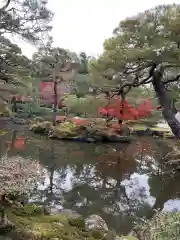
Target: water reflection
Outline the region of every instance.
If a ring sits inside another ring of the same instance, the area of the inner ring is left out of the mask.
[[[32,192],[31,201],[47,204],[53,204],[59,208],[70,208],[85,216],[92,214],[99,214],[106,220],[110,228],[114,228],[119,231],[125,234],[131,230],[134,220],[153,214],[152,209],[156,208],[167,211],[180,209],[180,188],[179,184],[180,179],[180,175],[178,171],[171,171],[168,165],[164,163],[168,152],[172,152],[173,147],[175,143],[167,141],[154,140],[147,138],[142,138],[128,145],[112,144],[114,145],[104,145],[86,144],[71,142],[51,141],[44,137],[37,136],[30,133],[19,130],[11,133],[3,137],[0,143],[0,152],[1,156],[7,155],[9,157],[18,155],[24,158],[38,160],[45,170],[44,175],[44,181]],[[25,136],[24,144],[20,147],[14,142],[18,139],[22,139]]]

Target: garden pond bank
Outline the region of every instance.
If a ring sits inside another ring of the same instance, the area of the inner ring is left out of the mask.
[[[92,214],[100,216],[107,224],[109,229],[117,232],[119,236],[128,235],[134,226],[134,222],[136,222],[152,213],[152,209],[159,209],[168,212],[176,210],[180,210],[179,197],[180,190],[179,185],[180,174],[176,169],[178,164],[167,164],[167,160],[174,160],[174,154],[166,156],[175,150],[176,143],[172,140],[155,139],[144,137],[130,144],[88,144],[51,140],[44,136],[35,135],[28,130],[25,126],[12,125],[3,127],[9,132],[0,138],[0,154],[2,159],[6,156],[8,160],[18,158],[23,162],[28,159],[32,161],[37,160],[42,167],[44,180],[36,187],[32,190],[29,202],[35,204],[54,206],[60,209],[70,209],[81,215],[85,219]],[[23,145],[18,145],[16,140],[24,137],[25,141]]]

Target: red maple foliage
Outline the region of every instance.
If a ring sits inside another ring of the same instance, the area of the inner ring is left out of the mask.
[[[17,149],[23,149],[25,144],[25,138],[21,137],[17,137],[15,141],[14,147]]]
[[[100,108],[99,111],[100,114],[117,118],[117,119],[128,120],[136,120],[138,119],[147,117],[151,115],[152,114],[152,110],[155,110],[156,108],[152,106],[152,104],[151,100],[146,100],[137,108],[133,107],[129,104],[127,98],[123,103],[122,99],[119,98],[119,99],[109,103],[103,108]]]
[[[72,118],[72,122],[75,123],[75,124],[80,126],[81,125],[85,125],[89,124],[89,121],[85,119],[76,118]]]

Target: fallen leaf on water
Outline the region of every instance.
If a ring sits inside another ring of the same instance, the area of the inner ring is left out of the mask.
[[[175,160],[170,160],[165,163],[171,164],[172,163],[176,163],[180,162],[180,159],[173,159]]]
[[[6,130],[1,130],[0,128],[0,135],[4,135],[8,133],[8,131]]]
[[[133,236],[122,236],[120,237],[124,240],[139,240],[135,237]]]

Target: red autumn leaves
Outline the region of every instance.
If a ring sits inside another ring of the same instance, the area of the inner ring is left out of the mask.
[[[128,102],[128,100],[125,100],[124,102],[120,99],[117,100],[107,104],[104,108],[100,108],[99,111],[100,114],[117,118],[117,119],[126,120],[136,120],[138,119],[147,117],[151,115],[152,114],[152,110],[155,110],[156,108],[152,106],[152,102],[150,100],[146,100],[137,108],[131,106]]]

